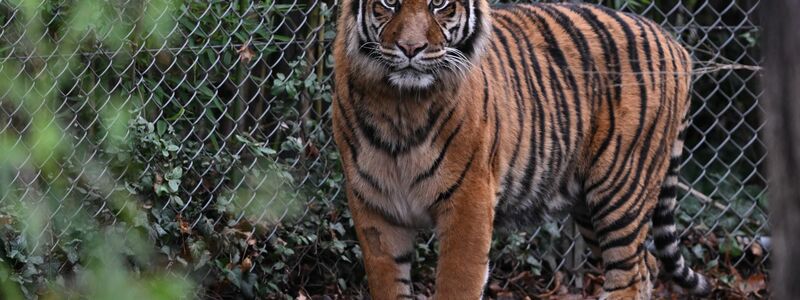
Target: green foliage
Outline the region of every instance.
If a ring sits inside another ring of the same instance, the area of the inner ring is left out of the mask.
[[[1,130],[2,152],[11,154],[3,159],[0,170],[4,192],[0,215],[3,221],[0,230],[0,284],[4,298],[11,299],[44,297],[63,298],[86,297],[96,299],[173,299],[186,294],[193,284],[178,276],[163,272],[163,266],[154,265],[148,260],[152,255],[146,238],[140,229],[142,212],[134,205],[129,193],[114,187],[112,176],[101,166],[111,162],[104,157],[83,157],[77,154],[96,150],[84,144],[74,143],[72,131],[60,122],[56,107],[61,100],[55,88],[69,81],[68,77],[60,75],[77,71],[80,64],[74,56],[64,55],[78,50],[89,36],[98,37],[95,41],[109,47],[118,47],[128,42],[125,33],[134,31],[134,24],[126,23],[100,28],[107,20],[108,10],[116,10],[103,1],[82,1],[60,19],[67,25],[54,30],[60,33],[60,39],[43,38],[45,30],[43,15],[51,13],[55,3],[29,0],[7,3],[19,9],[15,17],[28,26],[22,28],[10,26],[8,31],[21,30],[21,41],[38,37],[32,54],[48,58],[45,65],[36,60],[23,63],[3,61],[0,73],[4,97],[1,105],[18,108],[22,112],[13,121],[30,125],[24,130]],[[109,104],[121,109],[117,111],[100,110],[101,117],[96,127],[107,139],[94,147],[116,149],[123,137],[127,114],[124,104],[113,94],[108,100]],[[101,199],[105,200],[94,217],[86,213]],[[115,223],[106,223],[102,215],[116,218]]]

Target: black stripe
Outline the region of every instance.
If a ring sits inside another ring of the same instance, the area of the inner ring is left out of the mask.
[[[395,257],[394,258],[395,263],[400,264],[410,264],[413,260],[414,253],[413,251],[409,251],[409,252],[403,254]]]
[[[677,194],[676,186],[674,185],[663,185],[663,183],[659,193],[659,198],[666,199],[676,198]],[[671,176],[675,176],[677,175],[673,175]]]
[[[356,201],[362,202],[366,208],[382,217],[385,221],[391,225],[398,227],[410,227],[410,225],[391,214],[387,212],[378,206],[374,205],[369,201],[367,201],[361,193],[355,189],[351,187],[352,194],[354,195]]]
[[[488,113],[489,91],[489,86],[488,82],[487,77],[483,69],[483,66],[481,66],[481,72],[483,79],[484,87],[483,92],[483,119],[484,121],[488,121]]]
[[[411,281],[410,279],[402,278],[396,278],[396,281],[402,283],[406,285],[411,285]]]
[[[491,165],[493,165],[497,149],[499,145],[499,133],[501,125],[500,122],[499,110],[498,110],[496,101],[494,101],[492,106],[494,111],[494,130],[491,147],[489,155],[489,160]]]
[[[676,224],[675,223],[674,217],[672,209],[665,208],[661,208],[657,207],[653,215],[652,220],[654,227],[663,227],[668,226]]]
[[[401,127],[401,126],[397,124],[393,118],[389,116],[390,115],[385,112],[381,112],[380,111],[379,116],[382,122],[390,125],[390,129],[394,132],[395,135],[399,136],[403,136],[404,131]],[[399,115],[400,111],[399,106],[397,106],[396,109],[397,114]]]
[[[604,291],[607,292],[611,292],[628,288],[640,282],[642,280],[636,276],[635,276],[631,278],[631,279],[628,283],[624,284],[624,285],[611,288],[605,288],[604,286]]]
[[[675,251],[675,252],[666,253],[666,254],[657,252],[661,261],[666,271],[671,274],[678,270],[678,263],[682,258],[679,252]],[[684,266],[685,268],[685,263]]]
[[[359,9],[358,5],[359,1],[357,0],[353,0],[350,4],[350,8],[352,16],[354,19],[357,18],[358,10]]]
[[[499,146],[499,137],[501,125],[500,121],[498,105],[498,98],[496,94],[494,98],[493,96],[492,106],[494,110],[494,127],[494,133],[493,140],[490,152],[489,161],[493,166],[497,149]],[[489,66],[492,76],[497,76],[497,70],[495,65],[491,58],[500,59],[496,56],[488,56],[485,62]],[[482,75],[486,76],[485,74]]]
[[[645,250],[643,243],[637,249],[637,250],[626,257],[612,261],[604,261],[605,271],[614,270],[619,270],[626,271],[630,270],[638,264],[639,258]]]
[[[641,209],[641,204],[634,208],[626,208],[622,216],[616,218],[609,224],[603,227],[596,226],[595,231],[598,236],[602,237],[606,237],[610,235],[610,233],[624,228],[632,224],[642,216]],[[631,200],[631,198],[620,198],[619,202],[626,202]],[[641,227],[642,224],[646,224],[645,220],[639,220],[637,227]],[[635,236],[629,233],[628,236],[630,236],[629,240],[631,241],[635,240]],[[606,220],[601,218],[597,220]],[[620,247],[620,244],[615,245]],[[641,203],[645,201],[640,201]],[[638,235],[638,230],[636,232]]]
[[[438,169],[445,156],[450,145],[453,140],[460,131],[464,121],[462,120],[453,131],[447,138],[444,143],[437,157],[434,161],[430,168],[416,177],[411,186],[412,189],[418,184],[424,180],[431,177]]]
[[[654,235],[654,238],[653,238],[656,249],[662,250],[666,250],[665,248],[677,240],[677,234],[673,232],[668,232],[666,233],[661,233],[657,235]]]
[[[688,266],[684,265],[685,272],[682,272],[682,276],[674,277],[673,276],[673,280],[680,286],[688,289],[692,289],[698,286],[700,279],[698,275],[692,272]]]
[[[435,200],[431,206],[431,207],[436,206],[445,201],[449,200],[455,192],[456,192],[463,182],[465,178],[467,173],[471,166],[475,155],[475,150],[470,157],[464,169],[459,176],[455,183],[448,188],[448,189],[443,192],[439,193]]]
[[[471,59],[475,53],[476,49],[475,43],[477,42],[478,38],[482,38],[483,32],[482,24],[483,12],[478,4],[477,0],[472,3],[475,5],[475,30],[465,39],[454,47],[463,53],[467,59]]]
[[[359,176],[361,178],[370,185],[370,187],[374,189],[383,195],[385,192],[383,188],[380,184],[376,178],[369,174],[365,171],[361,169],[356,161],[352,162],[356,165],[357,169],[357,173]]]
[[[406,153],[426,140],[432,129],[438,120],[443,110],[442,107],[433,108],[428,111],[427,119],[424,125],[413,130],[410,135],[402,138],[402,142],[394,141],[385,141],[382,137],[377,128],[367,121],[372,114],[359,106],[353,105],[355,109],[356,122],[365,139],[374,147],[379,149],[387,153],[393,157]],[[356,99],[356,95],[354,89],[354,83],[348,80],[348,84],[350,92],[351,100]]]
[[[625,246],[629,245],[634,242],[637,238],[641,230],[644,226],[649,224],[645,220],[641,220],[633,231],[621,237],[609,240],[605,239],[601,244],[601,248],[603,251],[617,247]],[[598,229],[597,235],[602,237],[607,235],[612,230],[603,231]],[[612,225],[612,226],[618,222],[615,221]],[[628,221],[625,225],[631,224]]]
[[[613,153],[617,154],[612,156],[612,160],[609,166],[616,166],[621,156],[619,155],[622,142],[622,134],[617,134],[614,143],[614,149]],[[607,173],[597,177],[601,179],[593,183],[586,189],[586,193],[595,193],[597,188],[602,186],[609,178],[610,174]],[[599,209],[606,203],[602,202],[592,202],[589,206],[591,214],[594,215],[597,211]],[[609,170],[609,173],[614,169]]]
[[[434,131],[433,130],[434,134],[431,139],[431,143],[435,143],[442,131],[444,126],[451,120],[455,111],[457,107],[458,106],[453,106],[442,120]]]
[[[355,129],[352,122],[348,117],[347,112],[344,108],[341,103],[341,98],[336,96],[336,104],[339,111],[342,117],[345,122],[345,126],[354,137],[355,135]],[[353,144],[348,142],[348,146],[354,151],[351,151],[354,158],[354,161],[357,156],[358,149]],[[344,135],[346,141],[350,141],[346,134],[342,134]]]
[[[653,215],[652,220],[653,224],[655,228],[670,226],[675,224],[673,214],[670,210],[668,213],[659,213],[658,211]]]
[[[620,260],[614,262],[608,263],[604,261],[604,270],[607,271],[613,270],[624,271],[629,271],[633,269],[633,268],[637,266],[637,262],[633,261]]]
[[[367,16],[366,18],[367,8],[366,10],[368,0],[360,0],[364,2],[363,3],[360,8],[362,13],[362,22],[361,24],[357,24],[357,26],[361,26],[365,36],[370,39],[369,32],[367,22]],[[361,38],[359,34],[359,39]]]

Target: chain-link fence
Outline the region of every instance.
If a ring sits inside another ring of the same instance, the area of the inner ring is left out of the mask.
[[[198,1],[56,0],[52,1],[0,1],[0,61],[4,83],[0,83],[0,145],[16,163],[0,164],[0,223],[6,226],[2,261],[17,270],[51,268],[25,275],[30,284],[41,281],[34,278],[72,272],[82,263],[73,253],[82,246],[75,234],[95,228],[74,219],[86,217],[101,225],[122,223],[144,231],[159,251],[159,263],[171,270],[183,270],[207,289],[201,293],[225,297],[223,290],[250,295],[293,294],[298,290],[343,294],[363,292],[363,269],[343,196],[341,169],[330,132],[331,60],[335,1]],[[647,0],[610,0],[597,2],[610,7],[647,16],[677,35],[696,60],[690,129],[682,169],[679,219],[687,242],[684,255],[709,269],[726,263],[750,271],[761,269],[767,257],[768,236],[763,168],[765,152],[759,134],[763,124],[760,105],[757,0],[730,1],[714,0],[655,1]],[[565,274],[571,287],[585,284],[574,275],[585,269],[586,251],[573,225],[566,219],[529,232],[516,232],[497,237],[493,252],[496,262],[494,280],[512,286],[514,277],[524,272],[540,276],[544,287],[551,287]],[[419,243],[416,278],[430,278],[436,248],[432,238]],[[58,123],[64,134],[53,138],[54,155],[43,154],[35,129]],[[43,255],[44,260],[30,262],[13,255],[16,248]],[[44,216],[41,223],[26,219],[23,210]],[[35,87],[44,78],[53,83],[49,88]],[[35,99],[51,95],[55,101],[37,103]],[[122,194],[121,201],[108,200]]]

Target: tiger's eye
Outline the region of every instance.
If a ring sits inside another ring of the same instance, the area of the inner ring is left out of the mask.
[[[441,8],[446,2],[446,0],[431,0],[431,5],[435,8]]]

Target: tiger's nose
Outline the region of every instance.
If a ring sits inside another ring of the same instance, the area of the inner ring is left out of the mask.
[[[408,58],[412,58],[425,49],[428,45],[427,43],[419,42],[413,42],[399,41],[395,43]]]

